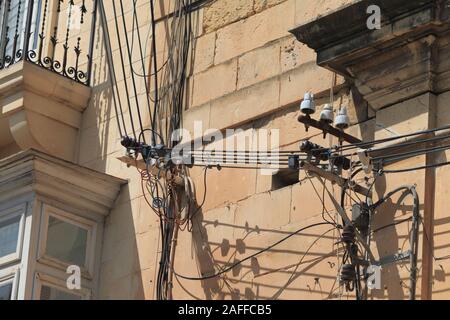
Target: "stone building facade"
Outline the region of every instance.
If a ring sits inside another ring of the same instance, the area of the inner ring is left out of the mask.
[[[317,111],[332,100],[335,111],[347,105],[351,124],[346,132],[366,142],[448,125],[450,10],[445,1],[429,0],[402,1],[312,0],[212,0],[195,9],[192,15],[193,37],[182,126],[194,135],[195,122],[201,121],[203,132],[209,130],[242,129],[245,134],[255,137],[261,129],[278,129],[280,150],[298,150],[300,142],[308,140],[326,147],[337,145],[337,140],[298,122],[299,107],[306,91],[314,94]],[[107,22],[110,31],[112,58],[117,69],[117,93],[123,97],[132,73],[129,62],[124,61],[125,77],[120,74],[120,45],[125,53],[125,40],[119,43],[114,35],[114,12],[111,1],[104,1],[105,20],[101,19],[98,9],[94,29],[84,23],[70,39],[87,43],[93,34],[91,59],[79,61],[91,75],[88,86],[25,60],[0,70],[0,233],[12,224],[17,236],[15,251],[0,258],[0,287],[5,283],[13,299],[73,298],[95,299],[155,299],[155,286],[160,256],[160,222],[147,203],[139,171],[120,160],[125,154],[117,126],[103,22]],[[173,268],[177,274],[195,278],[209,275],[268,247],[304,226],[322,222],[324,215],[339,219],[335,206],[318,179],[302,171],[296,180],[261,174],[260,170],[243,168],[208,169],[204,184],[204,167],[192,167],[189,171],[201,209],[193,221],[193,230],[178,231]],[[322,225],[300,233],[218,277],[202,280],[188,280],[173,274],[172,293],[173,299],[355,299],[338,283],[342,256],[339,230]],[[380,176],[372,187],[374,202],[401,185],[415,185],[419,196],[421,221],[418,245],[417,299],[445,299],[449,297],[448,223],[447,196],[450,191],[448,166]],[[408,260],[382,266],[380,288],[368,291],[368,299],[408,299],[410,273]],[[404,252],[408,248],[411,222],[379,230],[370,243],[376,259]],[[155,5],[157,68],[163,68],[167,54],[169,25],[175,0],[156,0]],[[410,216],[414,201],[396,195],[377,210],[373,223],[375,229]],[[391,170],[446,162],[448,150],[399,161],[386,167]],[[139,26],[143,39],[150,38],[151,19],[149,1],[136,1]],[[81,290],[71,291],[66,288],[67,266],[81,263]],[[381,8],[382,24],[380,29],[370,30],[366,25],[368,5],[374,3]],[[123,1],[122,5],[129,36],[135,32],[133,1]],[[139,77],[129,97],[130,101],[146,101],[146,79]],[[153,71],[151,41],[143,41],[148,75]],[[333,197],[340,198],[340,186],[326,182]],[[139,66],[141,60],[136,49],[131,56],[133,66]],[[345,208],[350,210],[357,194],[345,198]],[[149,113],[142,109],[145,128],[150,126]],[[369,189],[371,182],[362,178],[357,182]],[[124,110],[124,118],[129,122],[130,111]],[[68,241],[65,249],[64,235],[74,237]]]

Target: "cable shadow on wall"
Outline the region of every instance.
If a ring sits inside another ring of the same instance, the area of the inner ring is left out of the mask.
[[[313,248],[324,240],[334,243],[335,237],[328,234],[333,230],[316,233],[312,230],[297,235],[289,241],[303,241],[309,243],[310,247],[305,250],[273,248],[264,253],[261,257],[257,256],[242,264],[237,265],[227,273],[215,278],[200,281],[206,299],[231,299],[236,300],[245,299],[249,300],[270,299],[293,299],[307,295],[316,299],[326,299],[334,297],[333,293],[336,289],[337,271],[336,250],[320,250]],[[247,241],[252,237],[256,237],[272,233],[281,239],[285,235],[289,235],[293,232],[270,229],[260,229],[257,225],[253,228],[248,225],[242,226],[204,220],[203,213],[196,218],[192,237],[195,261],[197,265],[199,277],[211,275],[232,266],[244,258],[249,256],[253,253],[265,249],[261,246],[247,245]],[[242,238],[234,239],[223,238],[221,242],[214,242],[209,239],[208,232],[215,232],[205,227],[209,225],[215,228],[230,228],[246,231]],[[204,298],[190,293],[188,280],[177,278],[178,285],[191,297],[198,299]],[[273,255],[288,257],[288,259],[275,259],[282,262],[280,266],[267,267],[268,263],[264,260]],[[317,272],[316,267],[323,263],[321,271]],[[300,279],[304,280],[300,286],[296,281]],[[272,281],[271,278],[282,279],[278,281]],[[283,261],[293,261],[287,265]],[[301,276],[307,277],[306,282]]]
[[[106,53],[102,37],[102,27],[97,27],[95,33],[95,42],[94,46],[97,58],[93,60],[92,73],[92,90],[91,97],[88,108],[83,113],[78,160],[80,164],[101,172],[106,172],[106,155],[111,146],[109,144],[113,133],[117,132],[117,129],[110,127],[116,125],[110,121],[114,116],[112,112],[113,94],[113,89],[112,84],[109,80],[109,70],[106,58]],[[117,133],[113,137],[119,139]]]
[[[92,71],[92,92],[88,108],[84,111],[80,133],[78,160],[79,164],[94,170],[104,173],[125,178],[129,176],[135,168],[128,168],[118,160],[114,159],[114,153],[119,151],[120,145],[120,136],[117,125],[114,111],[113,96],[115,88],[110,77],[111,70],[108,66],[107,53],[104,42],[101,22],[95,31],[94,56]],[[140,299],[151,298],[147,289],[152,283],[145,283],[144,271],[139,266],[147,264],[139,254],[137,239],[138,232],[135,227],[135,222],[133,218],[133,210],[137,207],[131,204],[130,185],[125,185],[121,190],[114,207],[106,218],[104,226],[99,286],[100,294],[99,299]]]
[[[407,252],[410,248],[410,236],[412,219],[413,205],[406,203],[413,200],[405,193],[399,196],[397,200],[387,199],[381,206],[376,209],[373,219],[373,225],[372,248],[376,248],[379,260],[396,254]],[[408,298],[409,292],[409,259],[403,261],[393,262],[382,266],[381,275],[381,289],[373,289],[369,295],[372,299],[404,300]],[[379,199],[383,198],[386,193],[386,176],[377,177],[375,188]],[[417,280],[420,280],[420,268],[421,260],[419,254],[418,263],[419,263]],[[420,203],[419,210],[423,211],[424,205]]]

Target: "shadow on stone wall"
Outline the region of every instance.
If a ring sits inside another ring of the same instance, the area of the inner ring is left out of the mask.
[[[293,237],[287,250],[282,245],[273,248],[236,266],[228,272],[218,277],[201,281],[189,280],[175,277],[175,282],[179,289],[174,298],[211,299],[218,300],[227,299],[240,300],[291,299],[325,299],[334,298],[338,289],[336,281],[336,251],[325,249],[332,245],[335,238],[331,236],[329,226],[319,233],[312,229]],[[220,272],[256,252],[267,247],[254,245],[256,239],[269,235],[269,239],[280,239],[287,236],[292,232],[273,229],[264,229],[257,226],[251,227],[247,222],[244,226],[222,223],[217,220],[205,220],[203,213],[199,213],[195,221],[192,236],[194,259],[190,263],[195,264],[198,272],[190,275],[196,277],[204,277]],[[206,225],[215,229],[230,228],[236,230],[243,231],[243,237],[234,239],[223,238],[221,242],[211,241]],[[304,242],[297,249],[294,244],[299,241]],[[201,286],[202,296],[194,287]],[[184,264],[186,270],[192,270]]]
[[[98,299],[152,299],[152,290],[153,270],[149,270],[150,264],[153,266],[155,259],[143,254],[143,250],[139,248],[139,243],[149,242],[153,245],[154,241],[147,241],[143,228],[148,226],[136,225],[139,214],[141,198],[136,195],[135,185],[128,184],[123,187],[116,201],[114,208],[105,219],[101,257],[99,293]],[[103,40],[101,27],[97,27],[95,38],[95,47],[92,74],[92,93],[90,103],[83,115],[79,144],[78,163],[91,169],[125,179],[135,178],[137,174],[135,168],[128,168],[115,157],[121,155],[123,151],[120,145],[120,139],[114,107],[113,90],[109,76],[109,72]],[[155,255],[157,249],[152,247]],[[123,110],[126,118],[128,114]]]

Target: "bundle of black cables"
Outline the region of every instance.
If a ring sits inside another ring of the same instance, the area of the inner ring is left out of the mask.
[[[163,69],[159,70],[156,65],[157,61],[156,56],[157,50],[155,35],[152,39],[153,45],[153,77],[155,90],[153,115],[151,131],[158,132],[161,139],[169,148],[173,147],[171,140],[172,132],[180,128],[184,102],[190,49],[192,49],[192,5],[195,1],[191,0],[176,0],[170,25],[167,53],[168,57],[164,64]],[[167,191],[163,203],[163,214],[159,215],[161,234],[161,250],[160,263],[157,277],[156,290],[158,300],[171,300],[172,276],[172,266],[177,233],[179,226],[177,222],[179,213],[176,192],[171,189],[170,183],[165,180],[163,188]],[[155,23],[154,6],[151,1],[153,31],[155,29]]]

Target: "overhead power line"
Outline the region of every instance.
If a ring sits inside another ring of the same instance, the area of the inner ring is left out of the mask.
[[[336,226],[331,223],[327,222],[323,222],[321,223],[311,224],[311,225],[301,228],[273,244],[253,254],[248,256],[241,260],[224,269],[219,272],[210,275],[199,277],[188,276],[182,275],[173,270],[174,274],[178,277],[186,280],[201,281],[219,277],[219,276],[229,272],[237,266],[259,255],[268,251],[296,235],[300,234],[302,232],[315,227],[327,225],[333,225],[333,230]]]

